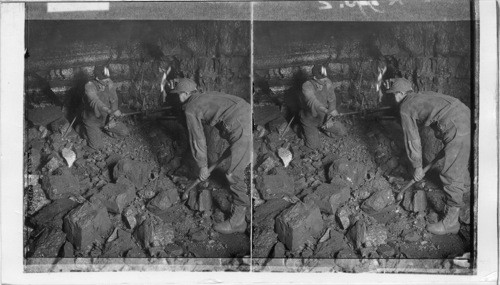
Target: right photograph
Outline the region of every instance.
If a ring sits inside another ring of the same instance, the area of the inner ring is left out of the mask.
[[[405,272],[473,274],[475,266],[475,220],[474,205],[477,193],[474,184],[476,148],[474,142],[477,92],[475,80],[477,68],[474,35],[473,2],[460,1],[443,5],[421,1],[414,7],[403,6],[401,1],[321,1],[317,2],[255,3],[253,75],[253,216],[252,243],[253,271]],[[268,20],[267,12],[282,10],[281,19]],[[308,11],[309,18],[290,15],[301,10]]]

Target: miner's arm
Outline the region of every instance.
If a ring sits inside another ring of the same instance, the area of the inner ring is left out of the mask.
[[[207,151],[206,140],[203,129],[203,125],[201,121],[201,116],[197,116],[194,112],[186,111],[186,122],[188,130],[189,137],[189,141],[191,149],[192,154],[197,164],[200,168],[207,167]]]
[[[326,88],[327,86],[328,94],[327,96],[328,112],[330,114],[334,113],[332,114],[338,115],[338,113],[336,107],[336,97],[333,85],[331,82],[328,82]]]
[[[401,111],[401,121],[403,129],[406,151],[409,159],[411,163],[414,168],[422,168],[422,152],[421,141],[415,116],[410,113],[405,112]]]
[[[107,107],[105,103],[100,100],[97,95],[97,90],[96,86],[91,82],[88,82],[85,86],[85,94],[89,103],[91,108],[93,108],[95,112],[98,117],[102,114],[109,114],[112,112],[111,109]]]
[[[314,114],[319,111],[320,113],[325,114],[328,112],[327,108],[320,102],[317,99],[314,93],[314,88],[310,82],[305,82],[307,83],[304,83],[302,88],[302,92],[304,96],[305,102],[309,110],[311,110]]]
[[[115,111],[118,110],[118,97],[116,91],[116,86],[112,81],[109,83],[110,97],[110,101],[111,111]]]

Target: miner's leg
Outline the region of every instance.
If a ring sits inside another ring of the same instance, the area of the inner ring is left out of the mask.
[[[471,144],[470,137],[470,132],[462,132],[459,130],[451,141],[445,144],[445,158],[443,168],[441,172],[440,177],[443,183],[443,188],[446,195],[447,212],[445,218],[441,221],[435,224],[430,225],[426,228],[429,232],[440,235],[450,233],[457,234],[460,228],[460,224],[458,220],[459,216],[460,208],[464,206],[463,197],[465,190],[465,175],[468,175],[468,168]]]
[[[83,124],[85,129],[85,138],[87,141],[88,146],[95,150],[100,150],[103,146],[102,136],[101,125],[100,121],[96,119],[86,119],[88,120],[83,120]]]
[[[214,230],[224,234],[229,234],[238,232],[241,233],[245,232],[247,225],[245,218],[246,218],[246,211],[250,206],[250,199],[248,193],[248,188],[245,182],[245,170],[250,162],[251,146],[251,137],[250,122],[242,122],[242,128],[237,133],[233,135],[233,139],[230,147],[231,149],[231,163],[226,176],[230,185],[230,190],[233,197],[232,214],[230,219],[214,225]]]
[[[318,127],[318,123],[321,119],[313,117],[309,114],[305,114],[304,112],[300,112],[300,122],[302,127],[303,133],[303,137],[305,146],[312,150],[318,149],[320,145],[320,140]]]

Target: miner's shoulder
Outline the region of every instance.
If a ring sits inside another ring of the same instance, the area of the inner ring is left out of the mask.
[[[307,90],[313,90],[314,88],[313,84],[310,80],[305,82],[302,85],[302,89]]]
[[[94,81],[90,80],[92,81],[88,81],[85,85],[85,90],[88,91],[93,91],[97,90],[97,87]]]

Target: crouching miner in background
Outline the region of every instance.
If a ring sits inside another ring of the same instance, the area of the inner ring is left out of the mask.
[[[427,230],[434,234],[441,235],[450,233],[457,234],[460,228],[459,217],[460,207],[464,206],[463,195],[466,190],[464,184],[465,177],[469,174],[468,170],[471,142],[470,126],[471,122],[470,111],[459,99],[446,95],[434,92],[413,92],[411,82],[405,79],[400,78],[395,80],[392,86],[387,92],[394,93],[396,102],[400,104],[400,112],[407,154],[414,168],[413,178],[418,181],[424,177],[422,166],[422,151],[418,125],[430,126],[435,131],[435,136],[443,142],[445,155],[443,168],[440,175],[446,197],[446,214],[443,220],[427,226]]]
[[[221,137],[229,141],[231,154],[230,165],[226,175],[233,198],[232,214],[228,220],[214,224],[214,230],[222,234],[242,233],[246,230],[247,224],[245,220],[246,210],[250,205],[249,197],[244,179],[244,170],[250,162],[251,133],[251,114],[250,105],[243,99],[235,96],[217,92],[197,93],[196,88],[196,83],[190,79],[182,78],[171,92],[178,94],[180,102],[183,104],[189,136],[190,145],[193,157],[200,169],[199,180],[205,181],[210,175],[207,165],[207,151],[206,140],[203,129],[203,124],[214,126],[219,130]]]
[[[336,116],[339,114],[336,108],[336,99],[333,85],[331,81],[327,76],[326,68],[322,65],[315,65],[312,70],[313,78],[305,82],[302,86],[300,121],[302,127],[303,133],[304,144],[310,151],[315,150],[320,147],[319,126],[320,128],[328,117],[332,116]],[[329,124],[328,128],[334,127],[333,123],[338,124],[342,124],[336,121]],[[341,130],[344,126],[338,126]]]
[[[82,116],[84,128],[84,136],[87,141],[89,147],[98,150],[103,147],[102,136],[102,131],[107,121],[109,122],[113,117],[119,117],[123,115],[118,108],[118,100],[115,87],[113,82],[109,77],[109,69],[105,66],[95,66],[94,71],[94,79],[88,82],[85,86],[85,95],[83,99],[84,106]],[[127,136],[129,132],[126,126],[122,122],[114,121],[104,129],[111,135]]]

